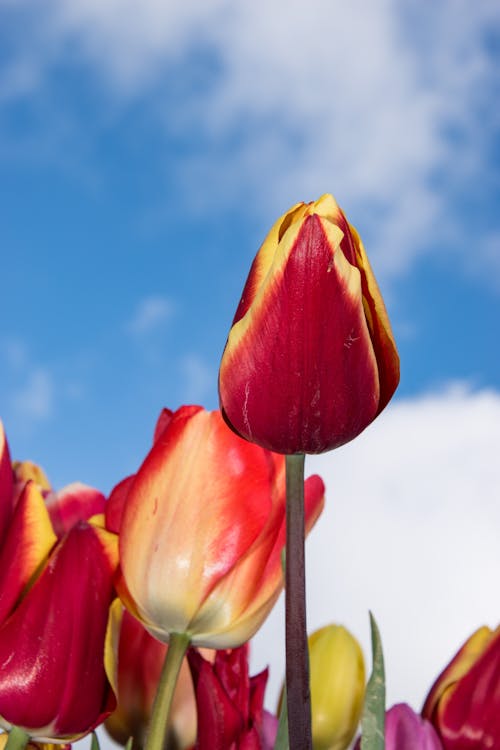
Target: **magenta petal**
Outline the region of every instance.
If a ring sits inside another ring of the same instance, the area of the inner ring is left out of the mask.
[[[57,547],[40,577],[10,618],[0,630],[0,663],[4,666],[0,673],[0,714],[4,719],[25,729],[34,737],[62,737],[87,733],[112,710],[112,696],[103,665],[104,643],[115,562],[103,540],[105,533],[80,522]]]
[[[93,516],[105,512],[105,497],[100,491],[76,481],[56,493],[49,493],[46,499],[46,503],[55,533],[60,538],[80,520],[87,520]]]
[[[402,703],[394,706],[387,712],[385,729],[386,735],[386,750],[442,750],[442,745],[432,725],[413,711],[407,704]]]

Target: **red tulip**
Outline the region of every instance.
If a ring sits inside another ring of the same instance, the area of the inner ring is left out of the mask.
[[[268,676],[267,669],[250,679],[248,671],[248,644],[231,651],[218,651],[213,665],[192,649],[187,653],[194,681],[198,716],[198,727],[197,750],[269,750],[273,747],[277,728],[277,720],[265,711],[263,706],[264,694]]]
[[[332,197],[326,195],[313,203],[296,205],[276,222],[254,260],[233,323],[222,359],[219,378],[220,403],[225,419],[239,435],[266,448],[283,453],[320,453],[342,445],[357,436],[385,408],[399,382],[399,359],[384,304],[360,239]]]
[[[45,568],[0,630],[0,724],[7,729],[15,724],[39,742],[76,739],[90,731],[106,717],[114,707],[114,697],[104,670],[105,635],[117,561],[117,544],[115,535],[80,521],[55,548]]]
[[[171,632],[186,633],[195,645],[219,648],[238,646],[252,636],[270,611],[282,587],[281,554],[285,539],[285,493],[284,458],[243,441],[227,428],[218,412],[206,412],[200,407],[181,407],[172,415],[126,492],[120,493],[124,506],[120,529],[120,559],[124,582],[121,594],[126,605],[156,637],[167,642]],[[305,484],[307,525],[309,529],[322,510],[324,488],[322,480],[316,476],[308,479]],[[113,516],[115,521],[121,516],[116,507]]]
[[[437,679],[430,691],[423,708],[422,715],[431,721],[439,734],[445,750],[500,750],[500,625],[494,632],[483,626],[469,638]]]

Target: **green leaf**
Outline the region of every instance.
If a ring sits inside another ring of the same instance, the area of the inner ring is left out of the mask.
[[[99,739],[95,731],[92,733],[90,750],[100,750],[100,746]]]
[[[287,711],[286,686],[283,690],[281,701],[281,705],[278,728],[274,748],[274,750],[289,750],[288,721]]]
[[[384,728],[385,722],[385,676],[383,655],[380,634],[375,619],[370,611],[370,618],[372,649],[372,672],[367,685],[363,713],[361,721],[362,727],[361,750],[385,750]]]

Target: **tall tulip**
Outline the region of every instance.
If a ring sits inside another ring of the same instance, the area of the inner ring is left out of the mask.
[[[309,649],[311,684],[312,736],[314,750],[345,750],[350,744],[360,720],[365,689],[365,671],[363,654],[357,640],[343,626],[329,625],[314,632],[309,638]]]
[[[357,436],[386,406],[399,382],[399,359],[383,301],[359,236],[330,194],[312,203],[295,205],[275,223],[254,260],[235,315],[220,366],[219,383],[220,403],[225,418],[238,434],[266,448],[283,453],[320,453],[342,445]]]
[[[124,584],[120,592],[126,605],[158,639],[168,641],[170,633],[185,633],[194,645],[215,648],[235,647],[249,639],[260,626],[272,607],[282,589],[281,552],[285,539],[285,492],[284,459],[240,439],[225,424],[218,412],[206,412],[200,406],[182,407],[174,413],[125,493],[120,530],[120,558]],[[324,486],[318,475],[306,480],[306,513],[309,529],[322,509]]]
[[[38,742],[69,741],[79,738],[90,731],[106,717],[114,707],[114,697],[104,669],[105,636],[117,562],[117,544],[115,535],[80,521],[55,548],[41,574],[0,629],[0,662],[3,666],[0,675],[0,725],[9,730],[14,725]]]
[[[445,750],[498,750],[500,746],[500,625],[494,632],[485,626],[478,630],[469,638],[437,679],[427,697],[421,714],[431,721],[439,734]]]

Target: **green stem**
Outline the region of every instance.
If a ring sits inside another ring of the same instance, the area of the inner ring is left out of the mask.
[[[304,470],[305,456],[302,454],[286,455],[286,582],[285,586],[286,592],[286,688],[288,719],[289,743],[290,750],[312,750],[309,669],[306,619],[305,576],[305,560],[304,545],[305,533],[304,510]]]
[[[184,633],[171,633],[169,640],[169,644],[154,703],[149,730],[145,745],[145,750],[163,750],[166,742],[171,704],[179,672],[187,649],[190,643],[190,637]]]
[[[8,735],[8,739],[6,745],[5,750],[24,750],[29,742],[29,736],[26,732],[19,728],[15,726],[13,726]]]

